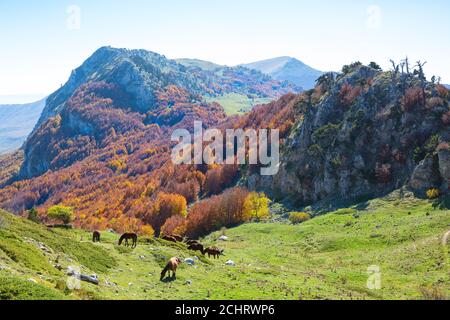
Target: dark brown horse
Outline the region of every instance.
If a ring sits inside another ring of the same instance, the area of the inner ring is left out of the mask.
[[[163,240],[175,243],[177,243],[176,237],[175,239],[173,236],[164,236],[160,239],[164,239]]]
[[[183,242],[184,238],[181,236],[174,234],[170,235],[172,237],[175,239],[176,239],[177,242]]]
[[[119,240],[119,246],[121,245],[124,240],[125,240],[125,246],[129,247],[129,243],[128,240],[132,240],[132,244],[131,246],[132,248],[136,248],[137,244],[137,240],[138,238],[137,234],[133,233],[126,233],[122,235]]]
[[[94,231],[93,234],[93,241],[94,243],[99,242],[100,242],[101,235],[99,231]]]
[[[204,252],[209,255],[207,256],[209,257],[213,256],[214,259],[219,258],[220,258],[220,255],[224,255],[224,250],[222,250],[212,247],[210,247],[206,249],[205,248]]]
[[[189,250],[195,251],[199,251],[203,254],[202,255],[206,254],[204,252],[204,246],[198,243],[197,244],[193,244],[189,246],[188,247]]]
[[[201,243],[196,240],[189,240],[187,241],[186,242],[186,243],[188,246],[196,244],[200,244]]]

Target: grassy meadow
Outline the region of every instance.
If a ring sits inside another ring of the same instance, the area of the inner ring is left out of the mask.
[[[197,256],[182,244],[175,244],[156,239],[141,239],[136,250],[117,246],[118,234],[103,231],[101,244],[91,243],[91,234],[80,230],[67,230],[51,229],[0,211],[0,299],[218,299],[433,299],[444,299],[449,297],[448,245],[442,243],[443,236],[450,228],[450,211],[434,208],[430,202],[409,197],[401,199],[395,194],[368,202],[361,210],[351,208],[319,216],[299,225],[293,225],[282,219],[274,219],[275,222],[250,223],[211,234],[201,241],[206,245],[214,245],[224,249],[226,255],[217,260]],[[83,274],[96,274],[101,282],[98,286],[82,282],[80,289],[70,290],[67,284],[66,270],[68,266],[80,267]],[[174,256],[195,259],[195,265],[182,264],[174,281],[159,282],[160,273],[167,260]],[[381,287],[378,291],[367,287],[369,266],[376,266],[380,269]],[[223,233],[228,237],[228,241],[217,241]],[[231,259],[235,266],[225,265]]]

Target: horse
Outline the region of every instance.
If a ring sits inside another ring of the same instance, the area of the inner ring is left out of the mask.
[[[160,239],[162,239],[166,241],[173,242],[173,243],[177,243],[176,237],[175,239],[173,236],[165,236]]]
[[[99,231],[94,231],[93,234],[93,241],[94,243],[99,242],[100,242],[101,235]]]
[[[165,277],[166,273],[168,273],[170,278],[170,272],[172,272],[172,278],[175,279],[176,279],[176,271],[178,266],[182,263],[180,259],[175,257],[174,257],[170,259],[166,266],[161,273],[160,281],[163,281]]]
[[[187,243],[186,244],[189,246],[195,244],[201,244],[196,240],[189,240],[185,242]]]
[[[137,244],[137,240],[138,238],[137,234],[133,233],[126,233],[122,235],[119,240],[119,246],[121,245],[124,240],[125,240],[125,246],[129,247],[129,243],[128,240],[132,240],[132,248],[136,248]]]
[[[178,235],[173,234],[169,236],[172,237],[175,239],[176,239],[177,242],[183,242],[184,238],[183,237]]]
[[[197,244],[193,244],[189,246],[188,245],[188,250],[196,251],[200,251],[202,254],[202,255],[206,254],[204,252],[204,246],[198,243]]]
[[[224,250],[220,250],[216,248],[209,247],[203,251],[208,254],[208,258],[209,257],[213,256],[214,259],[219,258],[220,258],[220,255],[224,255]]]

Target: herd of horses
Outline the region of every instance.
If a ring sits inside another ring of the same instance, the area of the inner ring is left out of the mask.
[[[224,250],[219,249],[215,247],[211,247],[205,248],[199,241],[195,240],[190,240],[186,238],[182,237],[178,235],[165,235],[161,237],[161,239],[169,242],[178,243],[183,243],[187,245],[188,250],[200,252],[203,256],[207,254],[210,259],[211,255],[214,259],[218,259],[222,255],[224,255]],[[172,278],[175,279],[176,277],[176,271],[181,261],[178,257],[172,257],[168,262],[166,266],[161,273],[161,276],[160,280],[163,281],[167,273],[168,273],[170,277],[170,272],[172,272]],[[138,235],[134,233],[124,233],[119,239],[118,245],[120,246],[123,244],[127,247],[136,248],[137,245]],[[93,242],[96,243],[101,241],[101,233],[98,231],[93,231]]]

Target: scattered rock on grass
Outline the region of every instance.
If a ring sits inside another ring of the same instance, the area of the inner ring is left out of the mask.
[[[236,265],[234,261],[230,260],[228,260],[225,264],[228,266],[235,266]]]
[[[184,261],[185,263],[191,266],[195,265],[195,263],[194,259],[190,258],[186,258]]]

